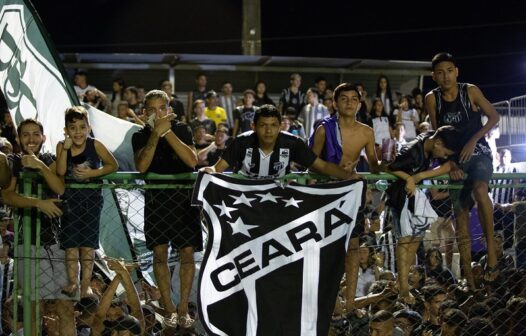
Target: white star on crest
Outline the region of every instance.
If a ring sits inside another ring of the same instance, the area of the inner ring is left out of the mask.
[[[223,200],[221,205],[214,205],[214,207],[216,207],[220,209],[221,211],[219,216],[225,215],[229,218],[233,218],[232,217],[230,213],[231,211],[235,211],[239,209],[231,207],[226,206],[224,201]]]
[[[240,196],[228,195],[236,200],[235,201],[233,204],[234,205],[240,204],[244,204],[250,207],[252,207],[251,203],[249,203],[257,198],[247,198],[242,192]]]
[[[273,195],[269,192],[265,193],[267,194],[257,194],[255,195],[261,197],[260,203],[267,201],[271,201],[272,202],[277,203],[277,198],[281,198],[281,196],[275,196]]]
[[[299,203],[303,202],[303,200],[295,200],[292,196],[289,200],[283,199],[282,201],[286,202],[285,207],[292,206],[299,208]]]
[[[234,234],[239,233],[248,236],[249,238],[251,237],[248,231],[248,230],[252,229],[249,227],[255,227],[258,225],[246,224],[244,223],[241,217],[237,217],[239,218],[234,222],[228,222],[232,227],[233,232],[231,233]]]

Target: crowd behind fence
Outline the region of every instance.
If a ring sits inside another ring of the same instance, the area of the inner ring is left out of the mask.
[[[341,295],[336,303],[331,325],[331,335],[368,335],[370,322],[386,311],[393,315],[395,323],[407,335],[412,335],[413,330],[429,325],[437,330],[445,323],[452,328],[473,328],[476,332],[465,331],[462,335],[492,335],[483,330],[495,330],[500,335],[520,335],[525,324],[526,300],[526,202],[524,202],[526,174],[494,174],[495,181],[508,180],[508,184],[496,184],[494,190],[514,190],[515,199],[509,204],[495,204],[495,226],[500,275],[497,281],[487,282],[482,278],[486,259],[483,237],[476,208],[472,211],[470,224],[473,267],[478,290],[469,292],[459,264],[458,251],[455,240],[454,219],[448,203],[447,190],[461,186],[448,184],[447,177],[426,181],[421,186],[431,198],[441,199],[433,204],[440,217],[429,229],[417,254],[417,265],[411,267],[409,280],[415,300],[413,304],[397,301],[395,243],[390,220],[386,213],[381,195],[393,176],[386,174],[380,175],[362,174],[367,180],[368,188],[364,210],[365,232],[360,239],[360,267],[357,296],[358,307],[350,311],[346,309],[343,280]],[[91,280],[92,293],[74,305],[78,315],[76,327],[86,322],[82,317],[94,312],[102,305],[105,291],[111,293],[111,303],[104,318],[108,325],[115,323],[133,328],[133,315],[130,306],[130,288],[123,279],[128,276],[138,294],[148,335],[169,334],[162,324],[162,308],[159,303],[159,292],[152,269],[152,253],[145,247],[143,226],[144,192],[149,189],[172,189],[184,191],[193,187],[193,175],[177,176],[142,175],[131,173],[118,173],[92,184],[69,184],[68,188],[80,192],[84,189],[102,190],[103,204],[100,225],[100,243]],[[34,272],[34,279],[19,274],[30,274],[32,264],[54,265],[53,261],[64,262],[63,255],[54,255],[51,248],[38,240],[31,242],[31,232],[38,237],[44,228],[39,220],[35,231],[31,231],[31,211],[24,209],[21,222],[9,220],[4,223],[2,236],[6,247],[10,232],[14,233],[14,248],[3,258],[3,307],[8,318],[3,321],[4,333],[12,329],[10,322],[18,319],[26,331],[32,327],[30,308],[35,297],[45,299],[45,293],[56,286],[61,279],[53,278],[51,269]],[[51,334],[57,331],[61,309],[51,307],[36,313],[43,319],[42,334]],[[196,272],[189,305],[191,316],[198,321],[187,333],[204,334],[197,311],[197,286],[198,272]],[[180,257],[176,251],[171,251],[169,260],[170,272],[175,275],[180,271]],[[179,277],[172,276],[172,294],[175,302],[179,301]],[[311,183],[313,177],[308,175],[292,175],[287,177],[303,184]],[[25,180],[26,194],[30,194],[31,176]],[[198,251],[194,254],[198,270],[202,254]],[[203,242],[207,242],[207,228],[203,221]],[[19,225],[24,226],[23,237],[18,237]],[[44,253],[32,254],[32,245]],[[66,202],[61,206],[64,212],[70,211]],[[52,233],[60,236],[60,225]],[[120,286],[115,285],[115,279],[120,279]],[[75,301],[78,296],[64,298]],[[439,190],[440,197],[430,190]],[[320,182],[324,181],[318,176],[314,176]],[[190,211],[181,207],[180,212]],[[150,182],[144,185],[145,178]]]

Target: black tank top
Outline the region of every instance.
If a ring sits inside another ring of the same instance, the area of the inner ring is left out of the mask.
[[[437,119],[438,127],[450,125],[459,130],[462,135],[459,140],[463,146],[483,127],[481,119],[481,113],[474,111],[471,104],[468,94],[468,83],[458,83],[458,94],[454,101],[450,102],[443,100],[442,93],[440,87],[433,90],[435,97],[436,103]],[[484,137],[483,137],[478,140],[474,155],[481,153],[491,155],[491,151]]]

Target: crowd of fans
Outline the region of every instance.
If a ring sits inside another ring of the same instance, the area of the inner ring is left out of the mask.
[[[469,290],[460,270],[454,272],[455,230],[448,189],[429,188],[426,192],[439,217],[417,251],[417,265],[411,266],[408,281],[414,302],[399,301],[394,247],[393,224],[378,190],[368,190],[364,223],[367,231],[360,237],[359,258],[360,264],[355,306],[349,310],[345,300],[345,278],[336,304],[330,331],[332,335],[522,335],[526,320],[526,246],[524,189],[496,188],[491,191],[495,209],[495,224],[499,274],[497,280],[485,281],[482,273],[487,263],[483,245],[478,251],[474,243],[472,267],[477,287]],[[172,83],[164,79],[158,87],[169,96],[169,104],[179,121],[191,127],[198,161],[196,167],[210,166],[216,163],[235,136],[251,130],[255,112],[264,104],[276,105],[282,116],[281,129],[308,141],[323,118],[335,112],[332,86],[321,76],[307,90],[303,90],[301,76],[296,73],[290,75],[289,86],[282,91],[277,103],[268,96],[265,82],[260,81],[252,88],[246,88],[240,97],[235,96],[232,83],[227,80],[217,92],[208,88],[205,74],[196,75],[195,89],[188,93],[186,108],[175,94]],[[125,329],[129,334],[168,335],[177,332],[190,335],[197,334],[193,328],[163,328],[161,317],[166,315],[163,311],[161,294],[155,285],[144,283],[140,287],[133,283],[129,272],[136,266],[108,258],[107,265],[116,275],[111,279],[81,263],[82,270],[68,271],[70,287],[66,289],[62,300],[76,301],[74,327],[79,335],[115,334]],[[369,95],[361,83],[356,84],[361,90],[361,106],[356,119],[374,129],[377,157],[382,157],[383,139],[393,139],[397,150],[431,128],[422,93],[417,87],[408,95],[393,94],[387,77],[381,75],[373,95]],[[75,89],[80,100],[114,116],[142,126],[154,124],[144,107],[145,89],[139,86],[127,86],[122,79],[115,79],[108,95],[89,84],[85,72],[79,71],[74,76]],[[13,211],[7,205],[0,214],[2,243],[0,250],[3,318],[1,326],[5,334],[21,332],[22,324],[22,300],[13,297],[12,268],[14,254],[13,227]],[[20,154],[24,145],[9,113],[4,110],[0,132],[0,151],[8,155]],[[47,300],[42,315],[42,329],[45,334],[61,334],[65,308],[53,300]],[[504,149],[494,153],[495,173],[515,173],[512,163],[511,151]],[[361,155],[358,172],[368,172],[368,163],[366,157]],[[198,319],[195,304],[190,302],[188,312],[193,321]],[[13,303],[18,303],[18,321],[13,321]],[[77,293],[76,279],[81,274],[82,290]],[[479,226],[475,210],[470,225]],[[495,184],[510,184],[519,181],[499,180]],[[123,295],[116,295],[119,284],[124,288]],[[481,238],[475,234],[471,238],[473,243]]]

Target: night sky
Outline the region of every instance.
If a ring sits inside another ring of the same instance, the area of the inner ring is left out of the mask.
[[[521,1],[444,1],[409,3],[405,1],[320,1],[316,2],[295,0],[272,1],[262,0],[262,34],[263,54],[277,56],[334,57],[411,60],[429,61],[436,52],[449,51],[459,60],[460,80],[477,84],[491,101],[503,100],[526,93],[526,10]],[[54,1],[34,0],[33,3],[60,52],[87,52],[118,53],[127,52],[232,54],[241,54],[241,0],[146,1],[140,0],[119,1],[115,0],[67,1]]]

